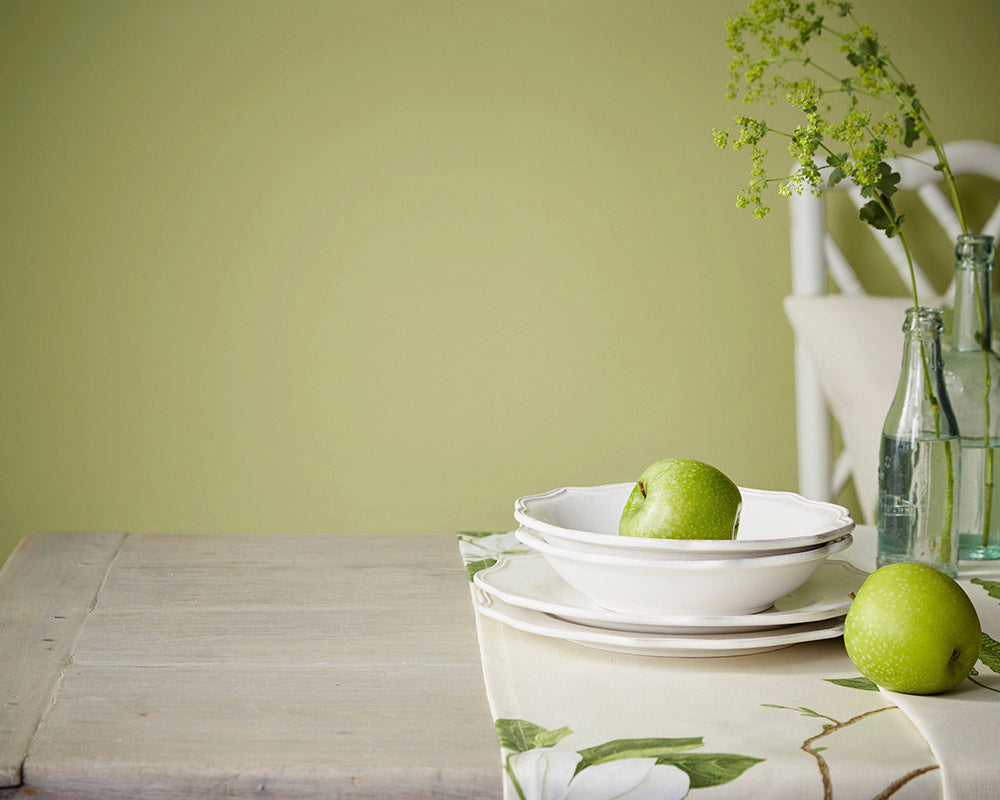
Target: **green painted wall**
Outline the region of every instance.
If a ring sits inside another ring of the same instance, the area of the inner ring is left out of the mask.
[[[404,532],[510,528],[513,498],[559,485],[630,480],[655,458],[679,454],[712,461],[745,486],[795,488],[791,335],[779,304],[790,288],[785,207],[759,223],[733,206],[747,167],[742,154],[716,151],[709,132],[739,110],[725,99],[724,19],[742,6],[734,0],[656,1],[279,0],[6,0],[0,7],[0,556],[33,531],[115,529],[143,532]],[[1000,115],[991,88],[1000,69],[1000,6],[992,0],[871,0],[859,5],[917,84],[948,138],[1000,138]]]

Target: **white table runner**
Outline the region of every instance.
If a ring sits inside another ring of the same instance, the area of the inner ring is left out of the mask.
[[[845,653],[841,638],[797,645],[768,653],[720,658],[665,658],[611,653],[521,631],[483,616],[477,609],[476,618],[487,693],[501,748],[506,797],[539,800],[625,798],[739,797],[744,798],[939,798],[957,800],[997,797],[1000,786],[1000,760],[991,753],[1000,729],[1000,677],[996,661],[977,664],[978,675],[947,696],[913,697],[878,691],[862,679]],[[1000,567],[962,573],[961,582],[975,602],[987,635],[1000,640]],[[460,534],[460,551],[470,575],[504,557],[515,557],[525,549],[511,534]],[[873,566],[874,530],[859,526],[849,560],[865,569]]]

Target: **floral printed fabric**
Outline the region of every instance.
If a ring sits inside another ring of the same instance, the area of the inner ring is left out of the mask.
[[[633,800],[679,800],[689,794],[690,780],[688,774],[674,765],[658,765],[655,757],[621,759],[589,767],[580,772],[575,771],[582,758],[580,754],[554,748],[528,750],[510,758],[511,770],[524,797],[546,798],[546,800],[614,800],[618,798]]]
[[[983,757],[994,737],[961,727],[959,715],[986,725],[991,733],[1000,725],[1000,683],[987,662],[977,664],[979,685],[967,681],[956,693],[937,698],[888,697],[856,673],[839,639],[798,645],[771,653],[723,658],[663,658],[614,654],[519,631],[477,614],[476,618],[486,687],[501,752],[507,799],[558,800],[565,798],[784,798],[849,800],[853,798],[994,798],[1000,771],[995,759]],[[525,550],[511,533],[459,535],[460,551],[469,575]],[[1000,629],[1000,564],[994,585],[963,582],[984,618],[984,630]],[[961,780],[948,765],[955,749],[966,751],[970,769]],[[941,736],[952,737],[948,747],[932,750],[921,731],[933,742]],[[873,529],[858,528],[855,539],[875,536]],[[920,730],[909,719],[910,712],[918,718]]]

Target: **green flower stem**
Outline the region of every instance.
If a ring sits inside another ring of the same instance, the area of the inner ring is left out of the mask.
[[[951,551],[951,536],[954,507],[954,472],[952,456],[952,443],[950,439],[944,441],[946,461],[946,502],[945,517],[941,534],[941,548],[943,560],[949,560]],[[933,387],[931,383],[926,352],[922,340],[919,343],[925,387],[933,412],[935,436],[940,438],[940,405],[936,397],[933,393]]]
[[[941,535],[942,560],[949,560],[951,551],[951,536],[954,508],[954,471],[952,457],[951,440],[945,440],[946,469],[946,501],[945,518]],[[928,358],[922,339],[918,338],[925,391],[933,412],[935,436],[939,438],[941,434],[940,419],[941,410],[939,401],[934,393],[930,377]],[[907,261],[911,278],[912,296],[915,308],[919,308],[919,302],[912,256],[904,235],[901,230],[897,235],[903,248]],[[890,210],[882,196],[877,196],[877,200],[888,215]]]
[[[526,800],[523,790],[522,790],[510,764],[511,755],[508,755],[504,763],[505,771],[520,800]]]
[[[984,384],[984,437],[983,441],[986,473],[984,479],[984,508],[982,530],[982,548],[988,548],[991,525],[992,505],[992,491],[994,483],[994,472],[993,455],[990,448],[991,430],[991,411],[990,404],[991,378],[989,364],[990,342],[986,341],[985,330],[985,309],[978,278],[974,282],[979,329],[979,339],[983,356]]]
[[[943,148],[938,144],[936,135],[932,142],[932,146],[938,158],[938,167],[942,173],[945,184],[948,188],[952,206],[956,213],[963,234],[968,234],[968,228],[963,211],[955,179]],[[925,123],[930,127],[930,119],[924,116]]]

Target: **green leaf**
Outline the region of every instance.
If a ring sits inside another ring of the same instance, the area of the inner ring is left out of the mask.
[[[555,745],[562,739],[571,734],[572,730],[568,726],[564,726],[558,729],[541,731],[534,737],[535,747],[551,747]]]
[[[881,68],[885,62],[879,55],[879,45],[878,41],[867,35],[861,42],[857,50],[849,52],[847,56],[849,61],[853,66],[871,70]]]
[[[550,730],[536,724],[520,719],[501,718],[494,721],[494,725],[501,747],[518,752],[522,752],[541,747],[550,747],[572,732],[568,727]]]
[[[899,173],[893,172],[890,166],[886,162],[882,161],[877,165],[876,180],[872,183],[867,183],[862,187],[861,192],[862,196],[867,197],[873,197],[880,196],[884,202],[888,202],[888,198],[897,192],[897,185],[900,181],[901,177]]]
[[[877,200],[871,200],[862,207],[859,212],[859,219],[877,229],[884,231],[887,237],[891,238],[898,234],[905,218],[903,215],[891,216]],[[895,210],[887,199],[883,199],[890,213]]]
[[[576,772],[593,765],[625,758],[660,758],[675,753],[696,749],[703,746],[703,737],[691,737],[687,738],[647,738],[614,740],[594,747],[584,749],[579,751],[582,758],[577,767]]]
[[[847,174],[844,167],[848,159],[848,153],[837,155],[831,155],[827,157],[826,161],[833,169],[827,179],[830,186],[834,186],[846,178]]]
[[[984,632],[981,635],[981,642],[979,659],[990,669],[996,673],[1000,673],[1000,643]]]
[[[1000,600],[1000,581],[985,580],[980,578],[972,578],[971,583],[983,587],[991,598]]]
[[[754,765],[765,759],[733,754],[719,753],[677,753],[659,758],[656,763],[677,766],[689,775],[691,789],[712,787],[730,782]]]
[[[904,144],[906,147],[910,147],[920,139],[920,131],[916,120],[911,116],[907,116],[905,119],[904,132]]]
[[[494,721],[494,725],[501,747],[518,752],[523,752],[533,748],[533,741],[538,732],[545,731],[539,726],[523,720],[506,718],[500,718]]]
[[[879,691],[878,686],[871,680],[862,676],[853,678],[833,679],[825,679],[829,682],[844,687],[868,691]]]
[[[465,565],[469,581],[471,582],[475,574],[483,569],[493,566],[497,563],[497,559],[493,558],[486,558],[484,559],[467,562]]]

